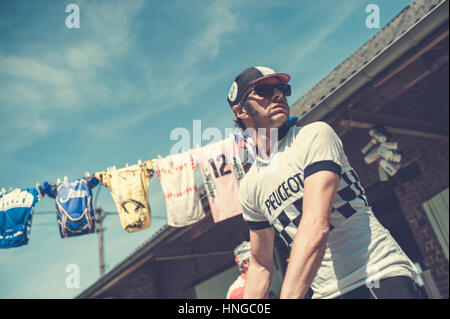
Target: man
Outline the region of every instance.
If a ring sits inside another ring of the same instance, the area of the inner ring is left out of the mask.
[[[323,122],[317,122],[301,127],[294,126],[289,119],[289,109],[286,97],[290,95],[290,76],[265,67],[250,67],[236,77],[228,95],[228,101],[237,119],[236,124],[246,132],[255,145],[257,153],[256,160],[240,184],[239,196],[243,212],[243,216],[249,227],[251,247],[251,259],[244,288],[244,298],[267,298],[273,271],[273,247],[275,231],[291,249],[288,265],[279,298],[304,298],[310,286],[314,292],[313,298],[417,298],[417,292],[414,282],[417,276],[417,270],[389,233],[377,220],[373,214],[357,175],[349,164],[340,139],[329,125]],[[278,137],[274,138],[270,133],[278,129]]]
[[[238,266],[241,273],[237,279],[233,283],[229,288],[227,294],[226,299],[242,299],[243,295],[245,281],[249,263],[250,257],[250,244],[248,241],[244,241],[234,249],[235,261]]]

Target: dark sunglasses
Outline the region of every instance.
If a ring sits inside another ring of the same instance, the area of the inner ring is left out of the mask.
[[[252,90],[258,95],[265,98],[268,98],[273,96],[275,88],[281,91],[284,95],[285,96],[290,96],[291,94],[291,86],[287,84],[283,84],[279,83],[280,84],[266,84],[255,86]]]

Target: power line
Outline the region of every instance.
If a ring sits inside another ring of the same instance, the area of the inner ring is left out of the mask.
[[[118,211],[104,211],[100,208],[96,208],[94,211],[95,217],[95,223],[96,227],[95,231],[98,235],[99,262],[100,272],[100,277],[104,276],[106,266],[104,258],[104,231],[107,229],[103,227],[103,222],[105,218],[109,215],[118,215]],[[34,211],[32,215],[53,215],[57,214],[57,210],[53,211]],[[34,225],[31,227],[41,226],[54,226],[59,224],[57,223],[49,223],[51,222],[45,223],[32,224]],[[163,216],[151,216],[152,219],[167,219],[167,217]]]
[[[55,211],[35,211],[34,210],[33,215],[53,215],[57,214],[57,213],[56,209]],[[150,217],[153,219],[167,219],[167,217],[165,216],[151,215]],[[107,212],[103,211],[103,214],[106,215],[118,215],[118,212],[110,211],[112,212]]]

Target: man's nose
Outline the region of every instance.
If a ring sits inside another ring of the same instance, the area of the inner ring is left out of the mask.
[[[284,94],[283,93],[280,89],[276,88],[274,88],[273,96],[272,99],[278,101],[284,98]]]

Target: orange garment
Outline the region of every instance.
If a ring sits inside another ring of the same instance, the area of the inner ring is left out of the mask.
[[[242,299],[243,297],[246,275],[245,273],[241,273],[240,275],[230,287],[228,291],[226,299]]]

